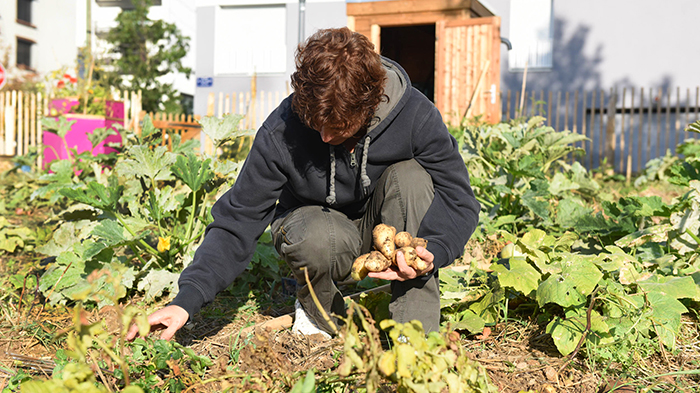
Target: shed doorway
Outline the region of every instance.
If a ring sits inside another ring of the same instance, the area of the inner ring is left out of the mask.
[[[418,25],[381,27],[380,53],[385,56],[397,62],[405,69],[408,74],[413,86],[420,91],[430,100],[434,102],[435,84],[435,53],[436,23]]]

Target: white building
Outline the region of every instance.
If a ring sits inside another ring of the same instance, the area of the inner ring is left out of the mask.
[[[257,90],[269,92],[285,92],[290,90],[289,81],[294,69],[294,54],[298,44],[319,29],[347,26],[346,0],[281,0],[197,0],[196,17],[197,56],[195,70],[197,81],[194,103],[194,113],[204,115],[207,111],[207,98],[209,93],[230,92],[248,92],[251,88],[251,77],[255,73]]]
[[[0,4],[0,61],[7,62],[5,65],[8,70],[16,70],[17,67],[34,71],[41,74],[67,66],[74,65],[78,52],[78,47],[85,45],[85,17],[79,19],[77,0],[45,0],[41,1],[23,0],[2,0]],[[78,30],[83,30],[83,39],[79,38]]]
[[[0,61],[6,61],[5,67],[12,71],[18,68],[31,70],[42,76],[49,72],[63,68],[75,69],[79,48],[86,46],[88,30],[92,31],[92,49],[97,52],[106,51],[105,43],[100,41],[96,36],[115,25],[115,19],[121,10],[120,6],[129,5],[130,0],[1,0],[0,5]],[[195,50],[195,1],[187,0],[156,0],[148,13],[151,19],[160,19],[176,25],[184,36],[190,37],[190,51],[183,61],[184,66],[194,68]],[[182,75],[172,75],[166,81],[174,83],[176,89],[187,95],[194,95],[195,77],[186,78]]]

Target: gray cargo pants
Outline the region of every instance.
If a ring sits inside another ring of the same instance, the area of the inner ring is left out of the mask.
[[[301,267],[307,267],[311,284],[327,314],[346,315],[343,298],[335,283],[348,279],[354,259],[372,249],[371,232],[375,225],[382,223],[394,226],[399,231],[408,231],[415,236],[423,217],[431,204],[434,194],[432,180],[426,171],[413,159],[390,165],[380,178],[365,214],[361,219],[351,220],[338,211],[322,206],[306,206],[300,207],[274,220],[271,227],[276,249],[292,270],[299,284],[297,296],[305,311],[325,332],[333,333],[312,299]],[[440,313],[440,298],[438,277],[436,271],[430,279],[419,278],[402,282],[391,281],[392,300],[389,307],[392,319],[403,324],[415,319],[421,321],[426,332],[439,331]]]

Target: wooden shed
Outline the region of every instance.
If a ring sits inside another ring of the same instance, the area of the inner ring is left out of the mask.
[[[406,69],[414,86],[434,101],[447,123],[457,124],[464,116],[482,115],[484,120],[493,123],[500,121],[500,18],[494,15],[477,0],[392,0],[368,2],[347,3],[348,27],[370,38],[378,52],[398,62]]]

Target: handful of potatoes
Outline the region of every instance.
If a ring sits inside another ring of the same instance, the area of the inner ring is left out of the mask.
[[[402,252],[406,261],[407,265],[420,272],[428,268],[428,263],[417,256],[416,249],[419,246],[426,247],[427,243],[425,239],[414,237],[408,232],[402,232],[396,233],[396,229],[392,226],[384,224],[379,224],[373,230],[373,243],[376,250],[358,257],[354,262],[352,268],[351,275],[354,280],[359,281],[366,277],[370,271],[377,272],[385,270],[392,265],[396,265],[396,255],[398,251]]]

